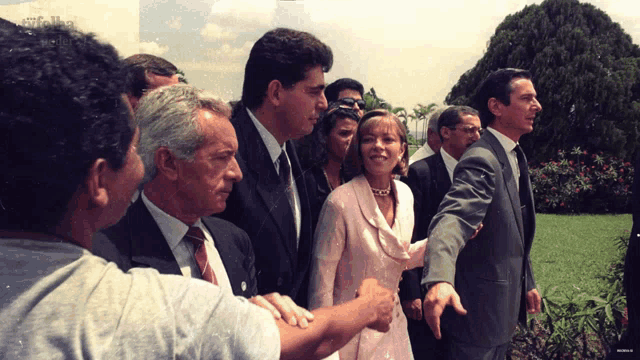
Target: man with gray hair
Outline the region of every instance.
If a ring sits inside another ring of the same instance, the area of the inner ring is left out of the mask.
[[[145,95],[140,102],[135,117],[141,133],[138,150],[145,168],[144,186],[139,198],[133,203],[124,217],[115,225],[96,234],[93,241],[93,253],[115,263],[124,271],[137,267],[152,267],[165,274],[173,274],[202,279],[217,285],[236,295],[243,296],[271,310],[278,319],[282,315],[291,323],[306,326],[305,310],[295,307],[290,298],[273,294],[258,297],[254,255],[251,243],[246,233],[228,221],[209,216],[225,210],[227,198],[234,184],[242,179],[242,174],[234,156],[238,145],[232,125],[229,121],[230,107],[211,93],[186,85],[174,85],[160,88]],[[283,313],[272,307],[265,299],[273,302]]]
[[[443,107],[435,110],[430,117],[428,121],[427,140],[425,144],[420,148],[410,157],[409,161],[409,165],[433,155],[438,152],[442,144],[439,136],[438,129],[438,119],[440,115],[447,107]]]

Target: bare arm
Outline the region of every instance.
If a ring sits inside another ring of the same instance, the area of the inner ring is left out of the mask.
[[[276,321],[280,331],[281,349],[281,359],[321,359],[340,349],[354,336],[363,329],[367,327],[384,332],[388,331],[391,320],[394,303],[394,296],[391,291],[378,285],[378,281],[374,279],[365,279],[359,289],[356,299],[340,305],[321,308],[313,311],[315,319],[306,329],[290,326],[282,320]]]

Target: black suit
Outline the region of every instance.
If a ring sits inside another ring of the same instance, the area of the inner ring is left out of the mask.
[[[94,235],[92,249],[93,253],[117,264],[124,272],[134,267],[149,267],[154,268],[163,274],[170,274],[181,275],[181,270],[173,254],[158,225],[143,202],[141,196],[130,207],[124,217],[115,225],[99,232]],[[257,286],[255,270],[253,249],[245,232],[228,222],[212,217],[202,217],[202,221],[209,231],[217,248],[230,281],[233,292],[237,296],[251,297],[257,294]]]
[[[451,182],[442,156],[439,152],[433,155],[412,164],[409,169],[408,176],[402,179],[410,187],[414,197],[414,208],[415,224],[413,232],[412,243],[426,238],[430,222],[437,212],[440,203],[451,186]],[[414,358],[418,359],[425,358],[445,358],[446,344],[442,341],[437,341],[431,330],[424,319],[418,321],[407,318],[410,337]],[[424,300],[424,295],[421,291],[422,267],[403,272],[403,279],[400,283],[400,297],[402,301],[418,299]]]
[[[307,307],[307,293],[312,244],[311,215],[306,186],[294,145],[288,140],[286,147],[300,200],[301,214],[301,229],[298,248],[296,251],[296,232],[293,212],[287,198],[285,187],[277,173],[266,146],[245,108],[241,108],[232,120],[238,139],[239,146],[236,158],[243,174],[243,180],[233,186],[233,190],[227,200],[227,209],[217,216],[230,221],[247,232],[252,243],[256,257],[256,264],[258,283],[258,293],[263,294],[276,292],[290,296],[299,306]]]

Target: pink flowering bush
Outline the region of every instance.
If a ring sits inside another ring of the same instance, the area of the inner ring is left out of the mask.
[[[626,213],[631,212],[631,186],[633,182],[633,168],[632,164],[616,157],[607,155],[601,152],[589,154],[586,150],[582,150],[578,147],[574,147],[570,152],[558,150],[556,158],[545,162],[529,164],[530,173],[536,208],[537,213]]]

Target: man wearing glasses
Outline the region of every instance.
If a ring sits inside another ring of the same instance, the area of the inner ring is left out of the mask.
[[[414,195],[414,207],[415,225],[413,235],[413,242],[426,238],[428,229],[432,218],[436,214],[440,203],[449,189],[453,179],[453,171],[464,151],[480,137],[482,130],[478,112],[473,108],[466,106],[452,106],[445,109],[437,119],[438,131],[442,146],[439,151],[435,154],[412,164],[405,182],[409,185]],[[428,355],[438,359],[446,358],[446,347],[444,342],[436,340],[428,325],[422,319],[422,300],[425,294],[421,293],[422,267],[411,270],[405,271],[400,286],[400,296],[405,314],[407,315],[409,332],[414,358],[424,358]]]
[[[325,91],[325,96],[329,103],[336,102],[342,105],[345,105],[352,108],[357,111],[359,116],[362,117],[364,113],[365,105],[365,101],[363,100],[364,88],[362,84],[356,80],[348,78],[341,78],[328,85]]]

